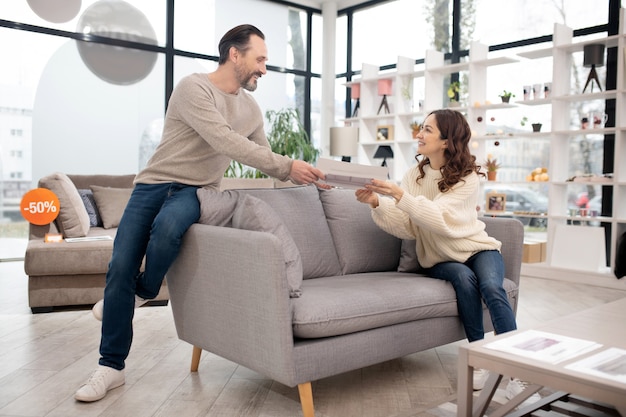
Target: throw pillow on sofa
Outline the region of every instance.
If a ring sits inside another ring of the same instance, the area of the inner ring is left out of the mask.
[[[88,232],[90,227],[89,217],[82,200],[76,187],[67,175],[63,173],[57,172],[41,178],[38,183],[39,187],[46,188],[55,193],[59,200],[59,204],[60,208],[59,213],[55,221],[60,232],[67,238],[85,237]]]
[[[301,285],[303,277],[303,267],[300,253],[289,231],[280,217],[272,207],[261,199],[236,191],[227,190],[222,192],[209,189],[199,188],[197,194],[200,204],[201,212],[198,223],[224,227],[232,227],[240,229],[265,232],[275,235],[280,241],[283,249],[289,294],[291,298],[301,297]]]
[[[78,189],[79,194],[82,200],[88,215],[90,223],[90,227],[102,227],[103,225],[101,217],[99,212],[97,206],[93,193],[91,189]]]
[[[132,188],[115,188],[92,185],[90,188],[92,190],[98,210],[102,219],[103,227],[107,229],[118,227],[125,208],[133,190]]]
[[[300,253],[290,233],[276,212],[265,202],[255,197],[248,195],[242,195],[233,214],[232,223],[233,227],[240,229],[265,232],[275,235],[281,243],[284,254],[287,282],[289,286],[289,296],[292,298],[297,298],[301,296],[301,287],[303,276],[303,268]]]

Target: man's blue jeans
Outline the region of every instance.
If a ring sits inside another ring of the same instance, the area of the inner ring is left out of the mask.
[[[489,311],[496,335],[517,329],[516,328],[515,316],[503,287],[504,273],[504,266],[501,252],[494,250],[487,250],[475,254],[464,263],[454,262],[443,262],[424,271],[428,276],[448,281],[451,283],[456,293],[458,310],[467,337],[470,342],[483,339],[484,335],[482,300],[484,300]]]
[[[129,353],[133,335],[132,320],[134,315],[135,295],[145,299],[151,299],[157,296],[166,273],[178,254],[183,236],[190,226],[198,220],[200,215],[200,208],[196,193],[198,187],[174,183],[163,184],[137,184],[132,193],[121,220],[116,234],[112,256],[106,278],[99,364],[120,370],[125,367],[125,360]],[[140,268],[145,254],[145,271],[140,274]]]

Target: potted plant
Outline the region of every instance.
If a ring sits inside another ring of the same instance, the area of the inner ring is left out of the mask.
[[[453,81],[455,82],[451,82],[448,88],[447,93],[448,97],[450,101],[450,107],[456,107],[459,105],[460,83],[459,81]]]
[[[410,125],[410,126],[412,130],[412,138],[415,139],[416,139],[421,130],[421,123],[417,121],[413,121]]]
[[[509,103],[511,97],[515,97],[515,94],[506,90],[503,90],[503,91],[499,96],[501,99],[503,103]]]
[[[289,108],[276,111],[274,110],[268,110],[265,115],[269,123],[269,130],[267,133],[267,138],[273,152],[293,158],[303,160],[310,163],[314,163],[317,159],[319,155],[319,150],[314,147],[302,123],[301,123],[298,109]],[[224,175],[225,177],[236,178],[267,178],[268,176],[260,171],[246,166],[236,161],[232,161]]]
[[[501,165],[497,160],[496,158],[493,158],[491,154],[489,154],[484,164],[484,166],[487,170],[487,179],[490,181],[495,181],[496,179],[497,171]]]
[[[539,132],[541,131],[542,123],[538,122],[536,122],[531,124],[533,132]]]

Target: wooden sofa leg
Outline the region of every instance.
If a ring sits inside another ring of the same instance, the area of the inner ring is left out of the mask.
[[[191,372],[196,372],[198,371],[202,350],[200,347],[194,346],[193,347],[191,365]]]
[[[308,383],[303,383],[298,385],[298,389],[300,398],[301,405],[303,413],[303,417],[314,417],[314,410],[312,394],[312,389],[311,382],[306,382]]]

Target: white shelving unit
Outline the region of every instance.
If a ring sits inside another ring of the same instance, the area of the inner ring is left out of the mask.
[[[410,123],[414,120],[422,120],[429,111],[448,106],[443,81],[453,73],[467,73],[468,80],[466,106],[454,108],[466,114],[473,131],[472,152],[482,162],[486,156],[486,141],[515,140],[548,141],[550,182],[539,184],[548,187],[549,202],[547,215],[538,216],[530,214],[526,217],[547,219],[547,258],[544,263],[524,264],[523,274],[626,289],[626,280],[617,280],[613,274],[617,240],[626,230],[626,123],[625,51],[626,47],[625,9],[621,9],[619,34],[602,39],[574,42],[572,29],[555,23],[553,46],[508,57],[490,57],[487,46],[476,42],[471,45],[469,60],[457,64],[445,65],[442,52],[427,50],[423,68],[416,68],[414,59],[399,56],[396,71],[380,72],[377,65],[363,64],[361,77],[346,85],[360,84],[360,109],[356,116],[343,120],[348,124],[359,127],[359,154],[354,162],[377,165],[383,161],[373,158],[378,146],[389,145],[395,156],[387,160],[392,180],[399,182],[406,171],[414,164],[417,145],[411,134]],[[580,183],[566,181],[570,176],[570,146],[572,139],[583,135],[615,135],[614,169],[613,178],[599,185],[611,188],[613,193],[612,217],[583,218],[569,215],[568,196],[571,192],[570,187],[581,187]],[[489,103],[487,99],[488,69],[500,65],[517,65],[521,62],[552,58],[552,90],[549,98],[517,101],[513,103]],[[613,90],[581,94],[571,94],[571,70],[574,54],[582,53],[584,46],[591,43],[603,43],[607,48],[618,47],[617,89]],[[562,226],[568,226],[577,224],[585,236],[584,226],[597,237],[599,229],[606,230],[611,255],[610,263],[597,270],[582,270],[576,266],[563,268],[562,255],[567,248],[555,247],[555,241],[560,241]],[[551,115],[551,124],[539,133],[519,133],[514,136],[487,134],[485,122],[491,110],[505,110],[520,106],[546,106]],[[591,102],[603,103],[607,99],[616,99],[616,127],[583,130],[571,123],[570,106]],[[378,80],[392,80],[393,95],[388,96],[390,113],[378,112],[382,97],[378,95]],[[386,141],[376,140],[379,126],[393,126],[393,139]],[[512,184],[531,187],[537,184],[517,181]],[[406,98],[406,90],[412,91],[411,101]],[[600,223],[611,225],[608,229],[600,228]],[[417,108],[421,100],[423,107]]]

